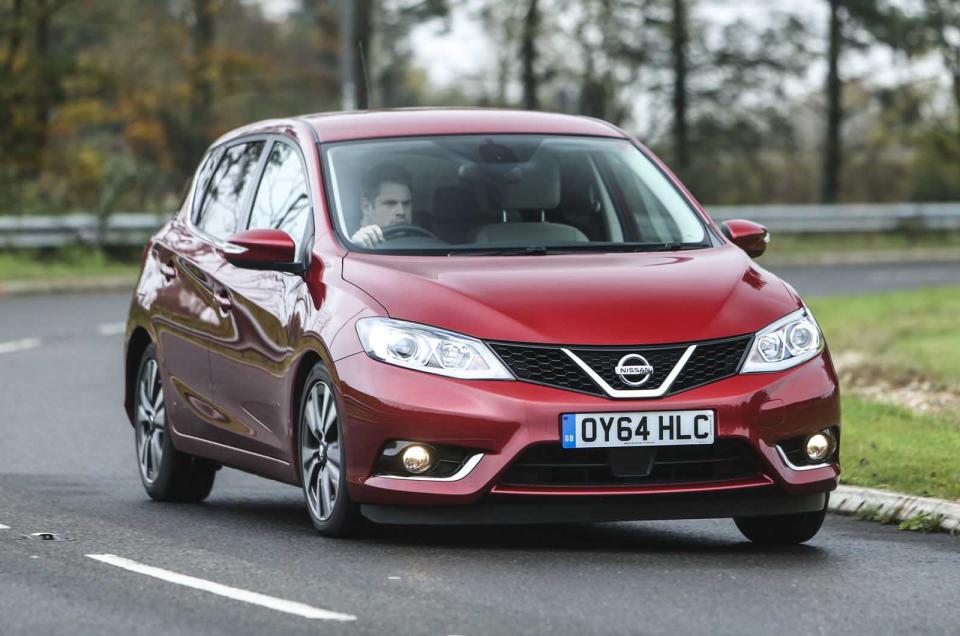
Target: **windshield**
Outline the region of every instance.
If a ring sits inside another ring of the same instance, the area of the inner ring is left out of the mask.
[[[536,135],[465,135],[344,142],[322,146],[336,231],[351,249],[370,252],[417,254],[537,254],[574,251],[665,250],[705,247],[711,243],[704,224],[656,165],[626,139]]]

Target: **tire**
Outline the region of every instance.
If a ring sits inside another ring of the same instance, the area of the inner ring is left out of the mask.
[[[318,363],[307,376],[301,396],[298,412],[298,454],[303,492],[309,515],[314,526],[322,535],[334,537],[345,537],[356,533],[362,526],[362,518],[357,504],[350,499],[346,486],[346,456],[343,440],[340,400],[331,377],[323,365]]]
[[[741,517],[734,519],[736,526],[745,537],[754,543],[768,545],[794,545],[803,543],[813,538],[821,528],[827,509],[826,501],[823,510],[818,511],[786,515]]]
[[[169,432],[165,408],[164,388],[154,345],[150,343],[144,352],[139,365],[134,400],[134,422],[137,464],[142,484],[148,495],[154,500],[169,502],[199,502],[205,499],[211,491],[218,466],[210,461],[180,452],[173,445]]]

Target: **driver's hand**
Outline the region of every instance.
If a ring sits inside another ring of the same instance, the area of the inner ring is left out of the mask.
[[[379,225],[374,224],[362,227],[355,232],[351,237],[351,241],[372,249],[384,241],[383,231]]]

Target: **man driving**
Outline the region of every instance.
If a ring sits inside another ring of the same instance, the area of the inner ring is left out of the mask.
[[[384,241],[383,229],[392,225],[410,224],[412,219],[412,183],[409,173],[400,166],[386,164],[376,168],[365,177],[361,185],[361,214],[360,227],[351,237],[351,241],[368,248],[376,247]]]

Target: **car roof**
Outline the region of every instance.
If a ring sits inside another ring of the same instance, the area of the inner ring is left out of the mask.
[[[278,129],[297,120],[311,126],[320,142],[325,142],[407,136],[463,134],[563,134],[625,138],[625,133],[612,125],[599,119],[561,114],[518,110],[469,108],[410,108],[398,109],[320,113],[299,116],[285,120],[272,120],[254,123],[224,135],[220,142],[239,136]]]

